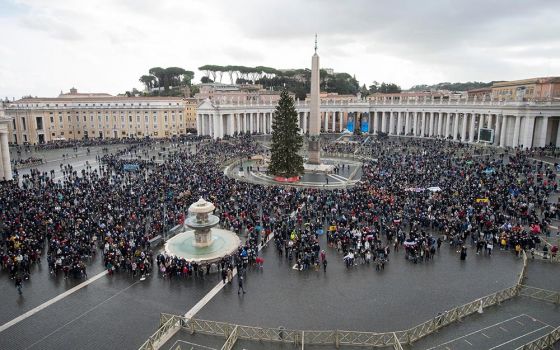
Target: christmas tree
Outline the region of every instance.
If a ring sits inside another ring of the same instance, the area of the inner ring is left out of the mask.
[[[287,90],[283,90],[276,108],[275,117],[272,126],[271,158],[268,170],[273,175],[287,178],[302,175],[304,171],[302,156],[298,154],[303,144],[303,137],[299,134],[298,119],[298,114],[294,106],[294,99],[288,94]]]

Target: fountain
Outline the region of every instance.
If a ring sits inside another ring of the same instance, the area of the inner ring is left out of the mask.
[[[218,261],[222,258],[235,252],[240,244],[240,240],[234,232],[214,227],[219,223],[219,218],[213,214],[215,206],[201,197],[197,202],[192,204],[188,210],[189,216],[185,221],[185,227],[183,231],[167,241],[165,245],[165,250],[167,254],[179,257],[192,262],[213,262]]]

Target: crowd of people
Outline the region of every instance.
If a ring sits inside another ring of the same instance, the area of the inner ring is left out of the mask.
[[[558,189],[555,168],[532,158],[534,151],[482,152],[470,145],[439,140],[385,138],[361,143],[360,154],[371,159],[363,164],[361,181],[351,188],[326,190],[253,184],[224,176],[220,164],[232,158],[246,159],[265,150],[250,135],[244,135],[223,141],[193,139],[189,146],[179,146],[161,162],[136,159],[137,169],[128,171],[123,167],[152,143],[133,144],[118,152],[97,157],[101,164],[98,168],[87,167],[79,173],[70,165],[60,166],[64,179],[55,181],[52,173],[33,171],[23,179],[0,183],[1,253],[2,268],[8,271],[11,278],[30,278],[32,264],[40,263],[42,255],[46,255],[52,275],[62,272],[66,278],[87,278],[86,265],[98,259],[110,273],[125,272],[134,277],[147,275],[155,265],[163,278],[202,277],[213,269],[220,271],[226,282],[235,266],[243,272],[251,266],[259,266],[258,248],[272,236],[279,252],[299,270],[327,268],[326,248],[320,246],[320,235],[327,230],[327,243],[349,269],[361,264],[372,264],[382,271],[392,252],[404,249],[406,258],[413,262],[430,261],[444,241],[450,242],[462,260],[466,258],[466,246],[470,244],[477,253],[491,255],[494,247],[515,252],[541,248],[539,233],[547,234],[549,220],[560,214],[555,204],[549,203],[549,196]],[[237,253],[214,264],[188,261],[164,254],[154,254],[151,240],[171,226],[182,223],[188,207],[200,197],[213,202],[223,227],[249,237]],[[339,143],[330,142],[324,146],[328,150],[338,150]],[[339,151],[352,152],[356,150],[349,146]]]
[[[12,165],[14,168],[18,168],[35,166],[39,165],[43,163],[43,159],[41,158],[31,156],[31,157],[16,159],[12,160]]]

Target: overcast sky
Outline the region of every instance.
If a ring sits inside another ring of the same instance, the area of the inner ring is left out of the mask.
[[[509,80],[541,76],[560,75],[560,0],[409,0],[378,1],[370,0],[215,0],[0,0],[0,29],[3,37],[0,46],[0,97],[53,96],[74,86],[83,92],[121,93],[134,87],[141,88],[138,78],[152,67],[179,66],[195,72],[197,83],[202,75],[196,67],[207,64],[256,66],[260,65],[278,68],[310,68],[314,34],[318,32],[321,66],[352,74],[363,84],[369,85],[374,81],[394,82],[406,89],[415,84],[440,82]]]

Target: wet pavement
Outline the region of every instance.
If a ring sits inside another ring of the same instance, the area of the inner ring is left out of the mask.
[[[454,249],[444,245],[433,261],[415,264],[404,259],[404,251],[392,252],[384,271],[376,271],[374,265],[361,265],[346,269],[341,256],[332,248],[326,248],[328,264],[327,272],[310,270],[299,272],[291,268],[294,264],[276,254],[275,247],[269,247],[264,253],[265,264],[262,270],[250,271],[246,280],[247,295],[240,297],[236,294],[237,287],[226,288],[201,310],[197,318],[241,324],[276,328],[282,326],[293,329],[326,330],[334,329],[381,332],[406,329],[434,317],[438,313],[513,285],[521,269],[521,261],[509,253],[499,252],[491,257],[477,256],[471,252],[466,261],[461,261]],[[320,246],[326,247],[324,240]]]
[[[499,306],[495,306],[487,309],[481,314],[476,313],[464,319],[460,322],[452,324],[427,337],[416,342],[409,349],[451,349],[455,350],[470,349],[515,349],[548,333],[560,325],[560,309],[551,304],[523,297],[518,297],[503,303]]]

